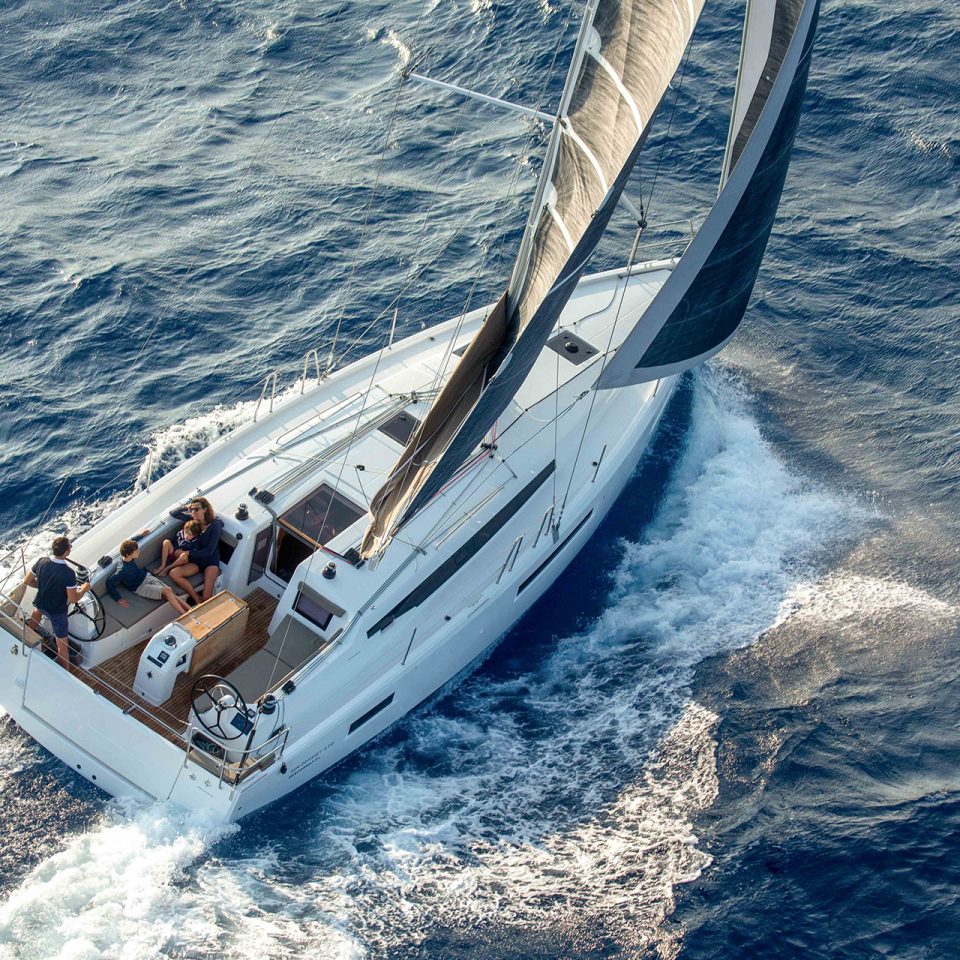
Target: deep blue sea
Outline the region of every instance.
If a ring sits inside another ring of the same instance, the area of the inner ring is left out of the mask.
[[[478,670],[339,768],[239,825],[223,828],[165,805],[119,805],[0,719],[0,958],[691,958],[957,958],[960,944],[960,400],[960,6],[941,0],[825,0],[803,118],[778,220],[743,330],[720,358],[682,381],[649,454],[603,527],[572,567]],[[250,416],[264,378],[274,369],[289,390],[313,347],[326,360],[338,325],[338,364],[381,343],[395,305],[402,334],[496,297],[511,265],[544,142],[538,123],[399,82],[405,66],[534,106],[556,104],[579,8],[561,0],[233,0],[0,0],[0,544],[39,551],[54,531],[81,532],[143,483]],[[649,209],[649,256],[669,250],[669,220],[704,216],[714,195],[738,50],[740,2],[713,0],[628,192]],[[594,260],[598,269],[624,262],[633,233],[627,216],[618,217]]]

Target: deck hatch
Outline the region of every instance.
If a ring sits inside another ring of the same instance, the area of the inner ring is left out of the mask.
[[[401,445],[401,447],[405,447],[414,431],[419,425],[419,419],[408,412],[403,411],[377,427],[380,431]]]
[[[597,355],[598,350],[582,338],[571,332],[563,331],[546,342],[545,346],[555,351],[575,365],[579,365]]]

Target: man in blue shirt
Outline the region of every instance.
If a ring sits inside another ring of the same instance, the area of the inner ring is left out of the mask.
[[[146,570],[139,567],[136,562],[140,554],[139,544],[134,539],[127,539],[120,544],[120,551],[122,562],[119,569],[107,579],[107,589],[112,598],[123,608],[128,608],[129,602],[121,596],[118,587],[122,585],[139,596],[152,600],[164,599],[172,606],[179,616],[188,611],[189,607],[177,597],[172,589]]]
[[[58,536],[53,541],[51,549],[52,556],[39,559],[24,579],[25,585],[38,588],[34,602],[34,609],[28,625],[35,631],[38,627],[42,616],[46,616],[50,621],[56,642],[56,650],[59,662],[65,667],[69,666],[68,604],[79,602],[80,598],[90,590],[90,582],[78,588],[75,571],[65,561],[71,550],[71,543],[66,536]]]

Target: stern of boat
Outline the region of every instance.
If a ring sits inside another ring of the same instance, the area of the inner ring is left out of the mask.
[[[117,671],[126,664],[91,667],[82,664],[67,669],[49,655],[41,635],[31,629],[20,606],[22,598],[18,589],[0,595],[0,704],[24,731],[75,771],[113,796],[152,801],[169,801],[186,808],[200,810],[221,821],[235,819],[242,795],[271,769],[282,751],[284,737],[231,758],[215,756],[198,749],[193,743],[198,730],[190,721],[188,706],[183,723],[162,714],[124,685]],[[136,650],[130,650],[125,657],[133,663]]]

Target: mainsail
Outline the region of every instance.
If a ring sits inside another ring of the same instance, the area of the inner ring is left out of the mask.
[[[820,0],[749,0],[739,75],[719,197],[683,257],[599,378],[598,388],[610,388],[655,380],[687,369],[713,356],[730,340],[743,318],[761,263],[782,192],[804,96]]]
[[[360,549],[365,557],[381,549],[395,527],[408,519],[445,485],[474,452],[529,373],[609,221],[645,139],[652,118],[678,66],[706,0],[592,0],[588,4],[531,213],[508,288],[476,336],[371,505],[372,520]]]

